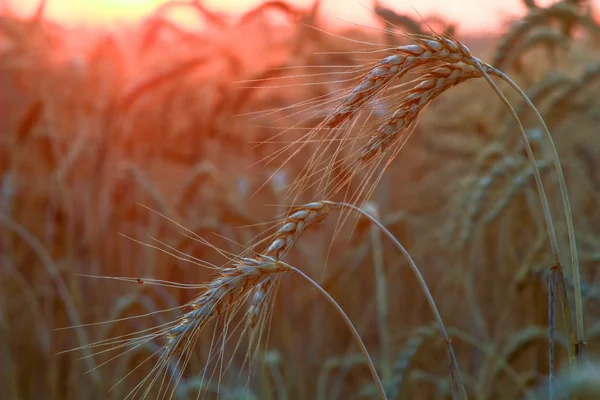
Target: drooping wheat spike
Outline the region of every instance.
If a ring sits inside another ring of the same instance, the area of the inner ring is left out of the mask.
[[[513,60],[512,65],[515,70],[519,72],[524,72],[522,57],[529,50],[537,48],[541,46],[545,47],[550,63],[556,63],[558,55],[558,48],[566,49],[568,44],[568,37],[554,28],[544,26],[536,30],[524,40],[517,44],[517,46],[513,50],[509,58]]]
[[[375,66],[348,95],[344,97],[340,104],[327,118],[324,125],[329,128],[337,127],[343,122],[351,118],[371,100],[386,88],[392,80],[401,78],[412,69],[436,61],[443,61],[452,63],[461,62],[474,65],[470,51],[460,42],[441,37],[420,37],[414,36],[416,44],[401,46],[391,49],[398,54],[388,56],[377,62]]]
[[[488,223],[497,218],[502,211],[507,207],[517,194],[527,183],[531,181],[533,173],[530,169],[526,168],[511,179],[510,185],[499,199],[495,203],[488,212],[484,215],[482,219],[484,223]],[[538,168],[541,170],[545,170],[552,166],[551,160],[547,159],[538,161]]]
[[[357,172],[352,164],[355,158],[356,129],[361,130],[371,117],[376,117],[395,104],[395,98],[398,96],[396,82],[418,67],[432,67],[437,64],[462,62],[474,66],[479,62],[461,42],[439,36],[420,36],[404,34],[416,44],[384,49],[378,49],[374,53],[386,52],[393,53],[370,65],[365,65],[358,69],[353,68],[346,72],[360,75],[344,82],[357,82],[352,89],[338,91],[335,98],[315,102],[310,105],[313,115],[318,115],[325,109],[331,110],[322,122],[298,139],[293,141],[269,159],[273,160],[295,147],[291,155],[283,161],[287,163],[309,144],[315,144],[312,154],[295,181],[289,187],[286,196],[296,202],[300,194],[305,193],[312,188],[316,189],[315,198],[331,198],[350,182]],[[367,118],[365,122],[356,118],[360,115]]]
[[[358,158],[361,162],[369,162],[386,151],[389,146],[401,138],[402,134],[410,131],[422,112],[432,100],[451,88],[468,79],[482,76],[475,66],[460,62],[446,65],[420,77],[419,82],[414,88],[408,91],[405,97],[398,105],[398,109],[378,128],[376,132],[361,149]]]
[[[314,153],[305,171],[292,186],[290,192],[297,193],[306,190],[310,178],[315,177],[319,183],[319,195],[331,197],[352,182],[354,177],[362,170],[366,170],[366,174],[357,190],[350,194],[351,202],[358,204],[367,199],[380,178],[371,179],[374,169],[370,167],[365,169],[365,162],[380,152],[383,142],[388,143],[384,138],[386,132],[394,131],[391,126],[382,127],[383,132],[378,132],[368,144],[371,148],[364,147],[359,150],[351,149],[348,155],[342,157],[341,153],[356,142],[353,138],[349,137],[349,128],[333,134],[325,132],[330,135]],[[476,71],[484,68],[493,74],[493,69],[471,55],[470,50],[460,42],[439,36],[422,36],[408,35],[416,44],[395,47],[392,50],[404,57],[400,67],[393,77],[396,81],[418,67],[427,67],[457,65],[449,67],[452,71],[440,70],[429,77],[447,79],[446,89],[464,80],[454,70],[461,66],[465,78],[469,75],[480,76]],[[356,92],[352,91],[341,100],[339,107],[334,110],[323,124],[327,125],[329,120],[345,121],[362,111],[377,115],[375,111],[365,109],[366,102],[356,102]],[[381,105],[385,108],[401,109],[393,118],[395,123],[402,117],[403,109],[397,105],[407,96],[396,93],[387,94],[378,88],[378,92],[368,92],[369,104]],[[327,149],[336,138],[339,142],[339,146],[333,157],[324,156],[323,148]],[[428,88],[432,90],[426,94],[430,100],[440,94],[439,89]],[[330,182],[333,171],[337,173],[338,181],[333,187]],[[346,103],[353,105],[351,112],[344,112]],[[312,139],[316,132],[307,135]],[[424,101],[423,106],[427,105],[429,101]]]
[[[479,176],[474,174],[466,183],[464,192],[460,196],[458,211],[461,215],[457,215],[451,219],[451,227],[449,231],[448,237],[451,237],[457,248],[462,248],[467,241],[474,225],[476,218],[480,215],[484,205],[485,199],[489,194],[493,185],[498,183],[503,177],[511,173],[520,166],[523,160],[513,156],[504,155],[500,160],[492,165],[486,173]],[[459,239],[456,241],[457,235]]]
[[[403,385],[408,375],[408,371],[415,356],[421,347],[429,340],[434,339],[438,332],[435,326],[420,326],[413,335],[406,340],[404,347],[397,356],[393,371],[394,375],[393,381],[394,385],[391,398],[398,398],[402,390]]]
[[[519,46],[518,53],[520,54],[526,51],[534,48],[539,45],[543,45],[551,49],[558,47],[566,47],[567,36],[551,27],[542,27],[535,31]]]

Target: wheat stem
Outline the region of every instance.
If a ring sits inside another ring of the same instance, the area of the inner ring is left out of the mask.
[[[391,346],[391,341],[389,327],[388,292],[381,233],[381,231],[373,224],[370,231],[372,246],[372,257],[375,274],[376,300],[378,315],[379,342],[381,347],[380,352],[380,365],[383,382],[387,386],[392,380],[392,372],[393,374],[391,355],[392,357]],[[372,215],[379,220],[379,214],[377,206],[373,203],[367,203],[363,209]]]
[[[302,271],[292,266],[291,265],[291,270],[303,278],[316,288],[334,307],[340,315],[348,327],[357,343],[359,346],[362,353],[365,357],[367,361],[367,364],[377,388],[379,396],[382,400],[387,400],[384,387],[378,375],[377,371],[365,345],[356,329],[347,315],[344,311],[328,292],[323,289],[320,285]]]
[[[510,85],[523,99],[531,108],[540,122],[545,135],[551,148],[553,161],[558,179],[559,188],[561,193],[567,226],[574,288],[574,296],[576,316],[576,341],[572,346],[574,355],[569,357],[576,357],[580,362],[583,355],[584,335],[583,303],[582,298],[579,264],[573,219],[566,183],[556,148],[550,132],[543,118],[535,106],[523,91],[506,75],[500,71],[493,71],[497,75]]]
[[[560,263],[558,243],[548,201],[541,177],[539,169],[525,130],[519,118],[514,109],[508,100],[493,81],[480,61],[478,61],[477,65],[486,80],[507,108],[512,117],[518,125],[522,140],[533,171],[538,191],[549,236],[553,260]],[[499,71],[492,67],[488,66],[489,70],[495,74]]]
[[[484,77],[501,100],[505,104],[511,115],[517,122],[526,152],[533,169],[534,177],[538,188],[538,192],[540,199],[549,236],[554,262],[556,265],[560,265],[558,244],[549,207],[547,198],[533,152],[523,126],[511,104],[493,81],[479,60],[476,65],[482,72]],[[554,348],[554,335],[553,318],[549,323],[549,344],[550,348]],[[549,369],[549,382],[553,382],[554,372],[554,365],[550,362]],[[549,315],[554,315],[555,309],[555,301],[549,301]],[[495,73],[502,73],[493,67],[489,67],[491,72]],[[572,361],[571,348],[569,351],[569,360]],[[550,384],[550,396],[552,396],[552,388]],[[548,284],[553,286],[553,279]],[[548,300],[553,298],[551,293]]]
[[[359,213],[368,219],[382,231],[394,244],[406,258],[418,281],[425,295],[434,315],[446,344],[450,360],[450,364],[451,378],[454,386],[453,391],[458,393],[461,399],[467,399],[467,394],[454,351],[449,337],[441,316],[429,289],[423,277],[414,261],[408,252],[400,242],[375,218],[360,208],[351,204],[340,202],[339,205],[355,211]]]

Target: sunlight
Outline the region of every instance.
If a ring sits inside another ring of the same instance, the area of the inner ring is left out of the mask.
[[[418,13],[424,16],[434,14],[459,23],[463,31],[495,31],[509,18],[521,15],[524,10],[521,0],[490,0],[486,1],[474,0],[380,0],[381,4],[416,17]],[[47,16],[66,24],[112,24],[122,22],[135,22],[150,14],[159,6],[168,2],[168,0],[47,0]],[[369,10],[373,7],[373,0],[322,0],[322,14],[330,17],[330,21],[350,21],[361,24],[373,22],[372,14]],[[262,0],[204,0],[199,2],[211,10],[236,14],[240,14],[260,4]],[[11,0],[10,5],[22,12],[31,12],[41,0]],[[314,0],[288,0],[287,2],[298,7],[306,8],[312,4]],[[539,5],[549,5],[554,0],[536,0]],[[592,2],[598,4],[600,0]]]

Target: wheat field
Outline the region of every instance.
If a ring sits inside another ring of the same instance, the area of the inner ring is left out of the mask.
[[[364,399],[592,399],[600,397],[600,320],[600,228],[600,18],[585,0],[560,0],[544,7],[526,0],[527,14],[510,22],[498,36],[464,36],[460,26],[438,18],[400,14],[375,2],[370,7],[378,23],[330,29],[317,1],[307,10],[279,1],[267,1],[233,21],[202,6],[201,2],[173,1],[142,22],[116,30],[68,29],[45,17],[43,3],[33,15],[23,16],[3,7],[0,22],[0,399]],[[168,14],[178,7],[198,16],[205,27],[196,31],[174,23]]]

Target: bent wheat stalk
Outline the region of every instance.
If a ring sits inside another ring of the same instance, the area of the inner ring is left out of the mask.
[[[552,153],[552,160],[555,168],[564,209],[565,219],[566,219],[571,261],[571,268],[574,284],[574,295],[576,318],[576,333],[575,340],[569,348],[569,356],[571,367],[577,362],[581,362],[585,345],[584,332],[583,303],[581,291],[581,284],[578,254],[575,235],[575,231],[569,198],[564,175],[560,162],[559,156],[551,134],[543,118],[535,106],[527,96],[510,77],[498,70],[493,69],[493,74],[498,76],[510,85],[522,98],[532,110],[539,121]],[[555,260],[556,265],[559,265],[558,272],[561,280],[564,281],[563,269],[557,254]],[[511,106],[511,113],[516,120],[518,118]],[[486,74],[486,78],[491,82],[491,78]],[[563,304],[567,304],[566,299],[562,299]],[[571,338],[574,332],[570,332]],[[523,128],[519,121],[520,128]],[[524,139],[528,139],[525,134]]]
[[[333,298],[312,279],[299,269],[268,255],[257,254],[254,258],[244,257],[234,258],[224,267],[218,268],[209,263],[189,257],[187,258],[165,251],[166,253],[181,259],[198,265],[217,269],[220,274],[207,285],[190,285],[150,279],[144,280],[133,278],[108,278],[132,282],[192,289],[199,287],[203,289],[202,293],[186,304],[176,308],[184,311],[176,320],[156,327],[83,346],[67,351],[84,350],[91,348],[102,348],[97,354],[123,348],[130,348],[122,353],[112,358],[108,362],[153,340],[164,340],[164,346],[142,362],[146,362],[151,358],[158,355],[158,360],[150,372],[127,394],[128,399],[140,394],[142,398],[147,397],[154,386],[158,384],[158,398],[172,398],[177,387],[190,360],[192,348],[198,340],[201,332],[209,322],[223,316],[227,319],[222,333],[223,347],[229,338],[228,326],[232,318],[245,300],[254,293],[253,304],[248,312],[248,320],[258,316],[265,308],[265,299],[276,284],[281,274],[292,272],[306,280],[313,286],[331,303],[347,325],[365,357],[371,374],[382,400],[387,400],[384,389],[373,362],[359,334],[349,318]],[[318,210],[323,211],[338,205],[330,202],[321,202],[308,204],[289,218],[296,219],[296,238],[285,242],[291,246],[304,228],[320,218]],[[291,233],[289,220],[280,231]],[[224,255],[225,253],[201,239],[204,244],[211,246]],[[204,381],[206,369],[201,378]],[[272,250],[273,254],[282,254]],[[171,376],[166,376],[172,369]],[[83,325],[79,325],[71,328],[77,328]]]
[[[446,344],[450,362],[451,379],[454,386],[453,393],[457,394],[463,399],[467,398],[466,390],[452,345],[443,321],[427,285],[416,264],[408,252],[396,238],[375,218],[363,209],[348,203],[323,200],[296,207],[297,211],[281,222],[281,226],[277,232],[267,239],[271,239],[271,243],[265,252],[275,259],[284,256],[298,239],[301,233],[309,226],[325,218],[333,210],[347,209],[358,213],[368,219],[389,238],[406,258],[424,293],[431,308]],[[257,292],[249,313],[252,322],[257,320],[258,313],[262,312],[261,306],[264,297],[263,293]],[[381,394],[385,392],[368,356],[369,367],[377,384]],[[261,282],[261,285],[269,285],[269,277]],[[361,347],[363,354],[367,351]],[[353,335],[359,335],[353,331]],[[321,292],[325,290],[319,288]],[[336,308],[338,307],[332,302]]]
[[[388,237],[407,260],[411,269],[418,281],[421,288],[424,293],[438,325],[446,345],[450,362],[450,368],[451,380],[453,384],[453,394],[458,394],[461,399],[467,399],[467,395],[465,387],[451,341],[438,309],[427,285],[418,267],[408,252],[404,247],[383,224],[364,210],[358,207],[348,203],[340,202],[340,206],[354,211],[365,217]]]
[[[491,78],[490,75],[495,75],[510,85],[523,99],[534,112],[541,124],[547,140],[552,150],[552,157],[558,179],[567,225],[572,272],[575,282],[575,301],[577,325],[577,336],[570,353],[571,365],[575,357],[579,357],[583,350],[584,343],[583,309],[581,295],[577,250],[571,209],[565,182],[557,151],[548,128],[536,107],[521,89],[507,75],[490,65],[485,63],[473,56],[465,46],[461,44],[461,52],[464,56],[461,61],[476,68],[481,74],[473,74],[472,77],[483,76],[487,82],[505,105],[512,117],[517,123],[534,175],[543,210],[555,264],[561,266],[559,254],[558,244],[550,210],[538,167],[526,134],[521,122],[512,106]],[[418,107],[431,101],[428,97],[438,96],[445,89],[459,83],[459,77],[455,83],[451,82],[446,85],[443,80],[436,80],[433,88],[440,88],[441,91],[426,92],[427,96],[423,93],[420,99],[417,93],[413,93],[405,101],[412,105],[412,109],[422,111],[424,106]],[[410,122],[418,117],[418,112],[416,112],[409,121]],[[460,72],[455,72],[456,76],[460,77]],[[423,47],[420,51],[427,52]],[[441,42],[442,37],[436,39]],[[414,104],[418,98],[418,103]]]
[[[438,35],[430,37],[407,35],[415,40],[417,44],[397,47],[394,51],[406,57],[394,78],[398,78],[414,67],[432,64],[441,64],[441,68],[424,76],[416,87],[406,93],[397,106],[396,110],[388,120],[379,127],[359,153],[357,166],[377,160],[382,160],[386,153],[390,153],[384,168],[394,159],[406,141],[414,123],[433,99],[457,84],[474,77],[483,77],[503,103],[517,124],[535,178],[555,265],[562,265],[560,260],[558,242],[548,200],[534,154],[522,124],[513,107],[489,75],[494,75],[505,81],[522,96],[539,118],[548,141],[552,149],[552,155],[558,179],[567,224],[571,262],[574,279],[579,283],[579,271],[575,235],[570,206],[563,173],[554,144],[548,129],[538,111],[522,90],[506,75],[497,69],[473,56],[468,48],[458,41],[449,40]],[[583,350],[583,311],[579,284],[575,283],[575,299],[577,323],[577,338],[569,352],[570,366]],[[357,93],[351,92],[347,99],[341,101],[342,106],[348,104],[354,107],[349,113],[340,113],[338,108],[328,117],[337,120],[340,115],[344,118],[352,118],[364,104],[355,101]],[[381,91],[378,86],[373,86],[373,90],[369,92],[369,100]],[[370,72],[365,80],[370,82],[374,74]],[[562,275],[562,270],[554,268],[553,272]],[[554,302],[548,302],[553,313]],[[391,145],[396,145],[394,151],[390,150]],[[556,289],[551,279],[552,290]],[[566,299],[562,299],[563,304],[567,304]],[[553,343],[553,334],[549,338]],[[551,370],[550,377],[555,373]],[[566,310],[564,317],[568,318]]]

